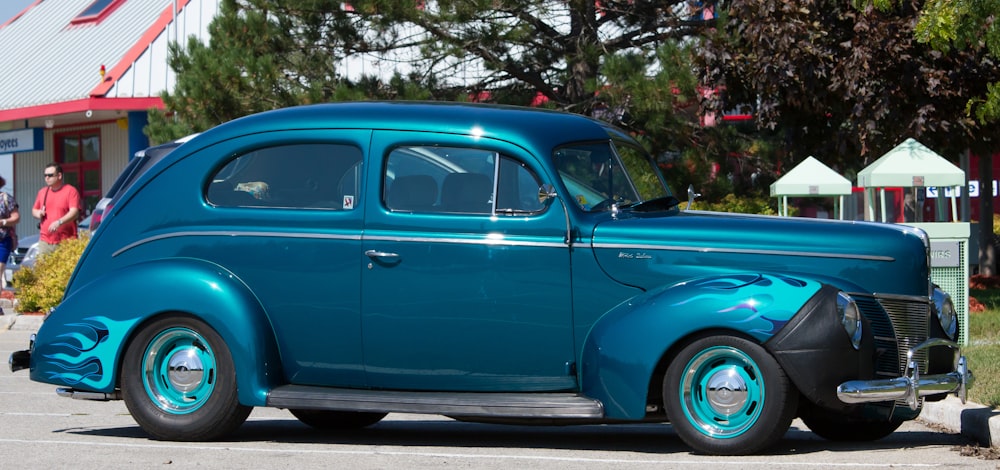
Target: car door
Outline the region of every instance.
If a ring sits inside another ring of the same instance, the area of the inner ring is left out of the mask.
[[[564,242],[566,226],[562,205],[545,206],[538,201],[539,173],[522,149],[505,143],[452,135],[375,131],[372,146],[373,165],[369,174],[362,261],[362,323],[366,377],[371,386],[390,389],[474,391],[532,391],[573,389],[576,385],[568,247]]]
[[[363,219],[362,177],[363,159],[370,137],[370,130],[313,130],[264,133],[234,140],[204,152],[219,161],[205,183],[203,220],[195,220],[196,214],[188,215],[186,223],[198,225],[178,248],[178,255],[209,260],[229,270],[252,290],[266,311],[274,331],[287,381],[298,384],[355,387],[365,387],[362,365],[360,322],[360,282],[355,255],[360,250]]]

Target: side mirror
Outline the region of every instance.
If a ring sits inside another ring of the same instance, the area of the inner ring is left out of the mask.
[[[549,203],[553,200],[557,198],[558,196],[553,185],[549,184],[544,184],[538,188],[538,198],[539,202],[545,205]]]
[[[687,207],[686,205],[685,210],[690,210],[692,206],[695,199],[696,198],[701,196],[701,194],[695,192],[693,185],[689,185],[687,190],[688,198]]]
[[[552,184],[543,184],[538,191],[538,201],[544,205],[551,204],[552,201],[559,198],[558,194]],[[572,226],[569,213],[569,206],[563,203],[563,211],[565,216],[566,226],[566,233],[563,241],[568,245],[572,245]]]

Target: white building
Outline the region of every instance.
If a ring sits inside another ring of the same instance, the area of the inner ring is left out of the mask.
[[[142,131],[147,123],[148,109],[164,107],[159,93],[174,88],[175,76],[167,65],[167,44],[177,38],[196,36],[208,43],[207,26],[218,10],[218,0],[38,0],[0,27],[0,48],[3,52],[6,73],[0,75],[0,154],[13,154],[12,173],[3,173],[22,209],[22,220],[17,229],[21,236],[38,232],[29,210],[37,192],[43,185],[43,167],[50,162],[59,162],[63,167],[67,181],[80,189],[88,212],[113,182],[132,154],[150,144]]]

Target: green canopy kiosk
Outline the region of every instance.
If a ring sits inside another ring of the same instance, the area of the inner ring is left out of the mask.
[[[959,222],[956,198],[966,183],[964,171],[911,137],[900,144],[858,173],[858,186],[864,188],[865,218],[870,221],[895,222],[887,217],[886,188],[903,188],[906,203],[914,203],[913,218],[905,217],[903,223],[924,230],[930,238],[931,262],[931,275],[933,282],[951,295],[959,316],[959,344],[968,345],[968,288],[969,282],[968,243],[970,232],[970,223]],[[922,207],[916,202],[921,199],[918,191],[937,194],[937,221],[922,222]],[[951,221],[946,220],[945,194],[950,191],[951,207]],[[877,215],[875,204],[876,195],[879,203]]]
[[[959,168],[917,141],[909,138],[888,152],[873,163],[858,173],[858,186],[865,189],[865,220],[875,221],[878,217],[883,222],[892,221],[887,219],[886,188],[891,187],[909,188],[914,191],[909,194],[915,194],[915,190],[927,188],[952,188],[951,206],[952,222],[958,222],[957,200],[958,190],[965,185],[965,173]],[[878,196],[880,218],[876,213],[875,199]],[[918,219],[922,212],[917,211]]]
[[[844,197],[851,194],[851,182],[813,157],[809,156],[770,186],[770,196],[779,198],[778,211],[780,216],[788,216],[788,197],[835,197],[834,210],[838,219],[844,219]]]

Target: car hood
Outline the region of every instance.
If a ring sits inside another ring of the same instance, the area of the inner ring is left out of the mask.
[[[802,276],[836,285],[847,291],[923,295],[928,295],[928,238],[922,230],[903,225],[692,211],[686,211],[663,216],[626,215],[597,224],[592,236],[592,249],[600,265],[610,277],[624,284],[648,289],[705,276],[740,272],[777,273]]]

